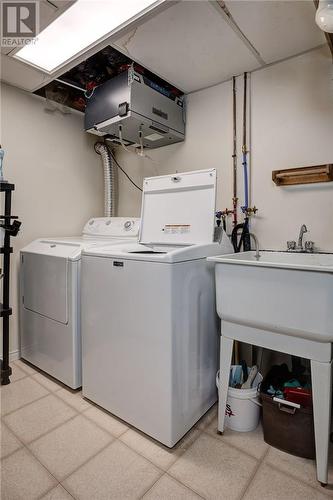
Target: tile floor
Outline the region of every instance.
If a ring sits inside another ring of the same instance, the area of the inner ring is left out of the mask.
[[[216,434],[216,407],[212,408],[175,448],[170,450],[159,444],[82,398],[80,392],[71,391],[22,361],[12,363],[13,372],[12,383],[1,388],[1,453],[2,463],[1,500],[69,500],[74,498],[81,500],[123,500],[130,499],[163,500],[220,499],[224,500],[245,499],[284,500],[293,499],[311,500],[333,498],[333,456],[330,474],[330,486],[324,489],[316,482],[314,462],[294,457],[270,447],[263,441],[261,427],[250,433],[238,433],[227,430],[223,437]]]

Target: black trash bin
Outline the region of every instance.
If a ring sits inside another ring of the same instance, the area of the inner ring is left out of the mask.
[[[313,407],[295,407],[289,401],[281,400],[267,394],[261,393],[261,397],[263,412],[263,422],[264,438],[265,442],[274,447],[291,454],[301,457],[311,459],[315,459],[315,443],[314,430]]]

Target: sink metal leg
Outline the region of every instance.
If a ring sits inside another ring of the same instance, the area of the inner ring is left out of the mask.
[[[328,481],[328,459],[330,436],[331,414],[332,388],[332,362],[328,363],[322,363],[317,361],[311,360],[312,389],[314,420],[316,453],[317,479],[322,485],[326,485]]]
[[[232,356],[233,346],[233,339],[227,338],[222,335],[221,337],[220,350],[220,369],[219,390],[218,413],[218,432],[223,433],[224,431],[225,415],[227,396],[229,384],[230,370]]]

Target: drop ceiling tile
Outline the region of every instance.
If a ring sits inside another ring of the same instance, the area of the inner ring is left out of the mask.
[[[259,52],[267,64],[269,63],[295,55],[325,43],[325,36],[315,23],[315,8],[312,1],[306,0],[283,1],[283,0],[260,1],[228,0],[226,4],[235,21],[243,32]]]
[[[43,85],[47,78],[47,75],[38,70],[23,63],[9,56],[2,54],[1,57],[0,67],[0,71],[1,81],[3,81],[24,90],[31,91],[35,90],[38,87]]]
[[[1,51],[0,49],[1,54],[9,54],[13,49],[14,51],[13,47],[1,47]]]
[[[258,62],[249,50],[209,2],[199,1],[184,1],[178,3],[148,20],[136,29],[114,42],[114,46],[185,92],[191,92],[218,83],[244,71],[249,71],[259,67]]]

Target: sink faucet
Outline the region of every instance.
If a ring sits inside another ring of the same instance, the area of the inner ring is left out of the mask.
[[[304,247],[303,244],[303,240],[304,234],[309,231],[308,230],[305,224],[302,224],[300,230],[298,241],[297,245],[295,241],[288,241],[287,244],[287,250],[290,252],[310,252],[310,253],[314,251],[314,242],[312,241],[306,241]]]
[[[253,233],[249,232],[249,236],[254,240],[255,244],[255,256],[256,260],[259,260],[260,258],[259,246],[259,242],[257,236]]]
[[[303,225],[301,226],[298,241],[298,248],[299,250],[303,250],[303,238],[304,234],[308,231],[306,226],[305,224],[301,224]]]

